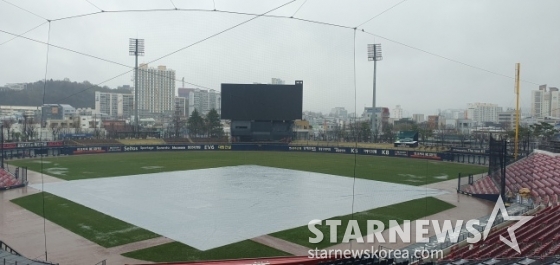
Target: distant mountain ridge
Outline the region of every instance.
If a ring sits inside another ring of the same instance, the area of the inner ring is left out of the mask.
[[[104,87],[97,86],[85,81],[81,83],[68,81],[56,80],[47,80],[45,92],[45,104],[68,104],[76,108],[95,108],[95,92],[131,93],[131,91],[126,89],[112,89],[106,86]],[[28,83],[25,90],[6,90],[0,91],[0,105],[25,106],[39,106],[43,104],[43,93],[44,81],[38,81],[33,83]]]

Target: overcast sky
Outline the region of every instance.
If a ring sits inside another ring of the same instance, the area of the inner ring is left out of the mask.
[[[260,17],[218,36],[199,43],[154,62],[158,58],[198,42],[225,29],[247,20],[253,16],[219,12],[191,11],[127,12],[101,14],[50,22],[50,43],[130,66],[134,65],[134,58],[128,55],[128,38],[144,38],[146,45],[146,54],[139,62],[151,62],[151,66],[164,65],[176,71],[176,77],[197,85],[219,90],[221,83],[268,83],[273,76],[292,84],[295,80],[304,80],[304,110],[328,112],[331,108],[339,106],[361,113],[364,107],[371,106],[373,63],[367,61],[367,43],[382,43],[384,61],[378,62],[377,105],[393,108],[399,103],[408,115],[415,113],[435,114],[438,109],[465,108],[467,103],[478,102],[496,103],[506,108],[515,106],[514,80],[503,75],[514,77],[515,62],[520,62],[522,82],[522,106],[527,112],[530,105],[530,91],[538,88],[537,83],[560,87],[560,36],[558,29],[558,16],[560,1],[475,0],[449,1],[410,0],[356,1],[297,0],[269,14],[291,16],[300,8],[294,17],[355,27],[394,5],[398,5],[355,30],[311,23],[292,19]],[[22,0],[5,0],[37,14],[32,14],[0,0],[0,30],[20,34],[46,21],[38,16],[50,19],[89,13],[102,10],[161,9],[177,8],[213,10],[231,11],[253,13],[264,13],[290,1],[178,0],[169,1],[107,0],[59,0],[44,1]],[[13,36],[0,32],[0,84],[38,81],[44,79],[47,45],[20,38],[9,41]],[[100,83],[126,72],[130,68],[50,47],[47,78]],[[30,38],[46,42],[49,28],[47,23],[24,35]],[[102,84],[113,87],[132,83],[132,74],[127,74]],[[429,54],[440,55],[487,71],[476,69]],[[362,29],[378,36],[363,33]]]

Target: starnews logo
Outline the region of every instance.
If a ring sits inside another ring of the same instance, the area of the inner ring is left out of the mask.
[[[348,243],[352,240],[357,243],[396,243],[400,242],[405,243],[429,243],[428,228],[431,222],[437,239],[438,243],[444,243],[447,237],[451,243],[457,243],[464,223],[468,234],[466,239],[467,243],[472,244],[486,240],[497,217],[499,211],[504,221],[518,221],[507,229],[510,239],[509,240],[500,234],[500,240],[505,244],[519,253],[521,252],[514,231],[533,218],[533,216],[510,216],[500,195],[482,233],[473,226],[481,227],[479,219],[474,219],[468,220],[465,224],[464,220],[457,220],[454,227],[451,220],[444,220],[440,226],[440,220],[416,220],[415,225],[415,235],[412,237],[410,220],[403,220],[402,225],[396,220],[389,220],[388,241],[382,233],[385,229],[384,223],[378,220],[367,220],[367,230],[365,240],[357,220],[350,220],[346,227],[342,241],[338,242],[338,229],[342,222],[341,220],[328,220],[324,221],[316,219],[308,222],[308,229],[315,237],[309,237],[309,243],[315,244],[323,241],[326,237],[321,230],[316,227],[319,225],[325,225],[329,227],[328,231],[330,235],[329,239],[331,243]],[[314,256],[320,251],[316,248]]]

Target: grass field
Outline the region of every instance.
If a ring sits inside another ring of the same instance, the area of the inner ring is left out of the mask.
[[[158,237],[159,235],[132,225],[91,209],[51,194],[45,192],[45,218],[83,237],[104,247],[111,247]],[[16,204],[38,215],[43,216],[42,199],[42,193],[32,195],[12,200]]]
[[[421,185],[456,178],[458,173],[469,174],[483,173],[486,167],[471,165],[416,159],[388,157],[313,153],[291,153],[285,152],[231,151],[216,152],[194,151],[190,152],[126,153],[45,158],[43,162],[44,173],[66,180],[71,180],[161,172],[227,166],[245,165],[249,164],[307,171],[352,177],[354,173],[354,165],[356,165],[356,177],[381,181],[413,185]],[[27,166],[30,170],[39,171],[41,167],[39,160],[21,160],[12,162],[15,166]]]
[[[250,240],[246,240],[237,243],[205,251],[200,251],[186,245],[176,242],[161,245],[127,253],[124,253],[123,256],[143,260],[157,262],[192,261],[226,259],[250,258],[284,256],[292,256],[289,254],[260,244]]]
[[[330,218],[328,219],[339,220],[343,221],[337,232],[338,243],[342,242],[343,236],[349,220],[356,220],[359,225],[361,233],[365,236],[367,231],[367,220],[378,220],[384,222],[385,228],[389,228],[389,220],[398,220],[399,224],[404,220],[414,220],[440,212],[453,208],[455,206],[448,203],[432,197],[428,197],[409,201],[384,207],[356,213],[353,215],[348,215]],[[334,245],[329,239],[330,232],[329,231],[330,227],[324,224],[315,226],[323,233],[324,237],[323,241],[316,244],[309,243],[309,238],[316,236],[308,230],[307,225],[275,233],[271,234],[272,236],[287,240],[313,249],[316,248],[322,249]]]
[[[485,171],[484,167],[426,160],[372,156],[360,156],[336,154],[240,151],[233,152],[229,151],[215,152],[194,151],[190,152],[125,153],[44,158],[42,166],[45,174],[67,180],[72,180],[116,176],[239,165],[257,165],[317,172],[352,177],[355,171],[358,178],[414,185],[420,185],[437,182],[456,177],[458,173],[480,173]],[[45,193],[46,218],[85,238],[105,247],[110,247],[157,237],[158,235],[67,200]],[[256,257],[287,255],[285,253],[251,241],[244,241],[203,252],[181,243],[172,243],[127,253],[128,257],[157,262]],[[454,207],[433,197],[411,201],[354,214],[354,219],[359,220],[376,219],[386,222],[390,219],[413,220]],[[303,226],[272,234],[277,237],[312,248],[330,246],[328,241],[312,245],[308,243],[309,232],[305,223]],[[41,193],[13,200],[17,204],[37,214],[42,216],[42,200]],[[27,166],[30,170],[39,171],[41,167],[40,160],[19,160],[11,163],[20,166]],[[352,215],[336,218],[343,220],[343,226]],[[340,230],[338,236],[340,241],[344,231]],[[317,227],[326,232],[327,226]]]

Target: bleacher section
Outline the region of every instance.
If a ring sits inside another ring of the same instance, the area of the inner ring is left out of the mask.
[[[19,187],[23,185],[20,180],[16,179],[11,173],[1,168],[0,169],[0,190],[4,190]]]
[[[170,144],[186,144],[193,143],[193,141],[189,138],[166,138],[164,139],[165,143]]]
[[[111,145],[122,145],[122,143],[116,140],[112,139],[66,139],[68,140],[64,140],[64,145],[67,146],[85,146],[98,145],[96,146],[102,145],[106,146]]]
[[[528,157],[520,160],[506,167],[506,188],[509,193],[516,194],[523,188],[530,190],[531,198],[535,204],[556,205],[559,203],[560,189],[560,155],[542,151],[536,151]],[[486,176],[469,186],[463,189],[464,192],[475,194],[499,194],[499,179]]]
[[[224,143],[228,142],[228,138],[224,138],[226,137],[222,138],[190,138],[191,141],[195,143]]]
[[[120,139],[117,141],[125,145],[155,145],[166,144],[164,143],[166,142],[161,139]]]
[[[469,260],[461,259],[459,260],[440,262],[436,264],[440,265],[500,265],[555,265],[560,264],[560,257],[541,257],[527,258],[522,258],[494,259],[496,258],[477,260]]]
[[[1,241],[0,242],[0,264],[5,265],[56,265],[53,263],[41,261],[40,261],[29,259],[23,256],[17,252]]]
[[[438,262],[438,264],[453,264],[453,260],[465,259],[466,260],[481,260],[493,258],[540,257],[548,257],[560,255],[560,206],[548,207],[535,214],[533,218],[515,231],[516,237],[520,247],[521,253],[516,252],[516,251],[500,241],[500,236],[510,239],[507,230],[508,226],[502,228],[490,234],[485,240],[475,244],[454,250],[444,259],[448,260],[443,262]]]

